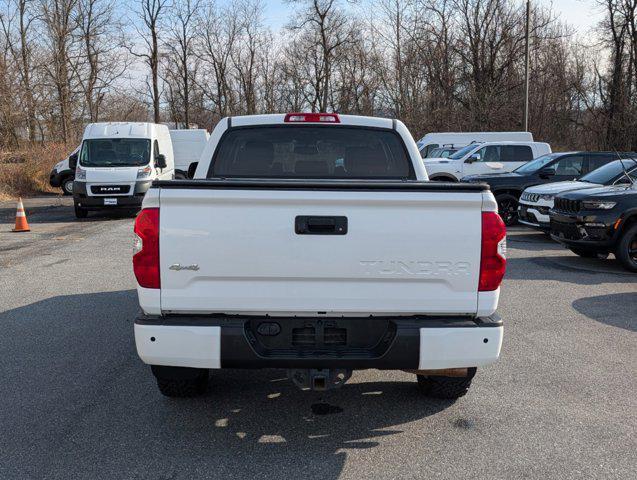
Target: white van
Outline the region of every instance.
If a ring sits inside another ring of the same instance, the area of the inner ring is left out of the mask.
[[[85,218],[89,210],[120,209],[135,211],[141,207],[142,200],[152,181],[158,179],[165,180],[174,179],[174,160],[171,139],[167,126],[150,123],[111,122],[88,124],[85,130],[75,169],[75,177],[73,191],[76,218]]]
[[[422,158],[431,157],[432,150],[439,147],[453,147],[457,148],[464,147],[470,144],[480,142],[506,141],[529,142],[534,142],[532,133],[528,132],[440,132],[436,133],[429,133],[419,140],[417,143]]]
[[[188,173],[194,163],[197,163],[209,139],[209,133],[204,129],[186,129],[182,130],[169,130],[173,147],[175,166],[175,178],[189,178]]]
[[[502,173],[510,172],[529,161],[542,155],[551,153],[551,148],[548,143],[538,142],[484,142],[471,144],[463,148],[446,158],[428,158],[422,159],[430,180],[449,181],[458,181],[468,175]]]

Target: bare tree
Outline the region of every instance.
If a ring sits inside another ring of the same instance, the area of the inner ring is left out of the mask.
[[[9,52],[20,77],[21,94],[24,98],[26,113],[26,121],[29,139],[32,143],[35,139],[36,125],[35,100],[34,100],[32,80],[34,66],[33,59],[33,53],[34,41],[32,37],[36,18],[36,12],[34,12],[33,0],[8,0],[7,5],[7,16],[0,15],[0,21],[6,41],[5,51]]]
[[[82,60],[79,64],[77,74],[84,96],[88,119],[92,122],[98,121],[100,117],[100,108],[106,95],[112,87],[114,82],[122,76],[130,63],[127,58],[123,58],[119,42],[116,40],[120,33],[121,26],[115,18],[113,4],[108,0],[78,0],[77,15],[78,33],[82,47],[81,56]]]
[[[196,72],[197,59],[194,52],[198,22],[197,14],[201,6],[199,0],[178,0],[172,7],[170,11],[172,18],[165,44],[170,62],[170,68],[176,69],[169,75],[178,82],[170,86],[173,96],[178,95],[183,116],[181,116],[183,124],[187,128],[191,121],[190,116],[190,94]]]
[[[239,18],[244,18],[240,25],[240,33],[238,38],[237,47],[234,51],[232,57],[233,66],[238,80],[239,102],[242,107],[242,112],[246,114],[253,114],[257,112],[257,106],[258,96],[257,91],[259,78],[258,67],[262,58],[267,56],[267,46],[272,41],[263,25],[263,6],[260,0],[243,0],[238,7]]]
[[[162,16],[165,13],[169,6],[168,0],[139,0],[137,15],[143,24],[144,30],[135,24],[133,28],[146,47],[141,52],[132,47],[129,50],[132,55],[143,60],[150,69],[150,92],[153,109],[153,118],[155,123],[159,123],[161,119],[160,104],[159,74],[160,62],[160,31]]]
[[[73,136],[72,116],[73,112],[72,98],[73,92],[73,82],[72,73],[74,69],[72,62],[77,61],[72,52],[74,45],[74,36],[76,25],[74,13],[77,5],[77,0],[40,0],[45,34],[50,45],[49,60],[44,66],[55,90],[59,115],[59,127],[62,140],[67,143]]]
[[[234,4],[220,10],[216,5],[211,3],[204,10],[199,37],[198,56],[202,63],[202,77],[206,80],[198,81],[198,85],[204,95],[212,104],[212,109],[217,117],[223,117],[232,112],[235,105],[235,92],[231,85],[232,56],[234,55],[241,29],[241,20],[239,11]]]
[[[337,0],[293,0],[302,7],[297,13],[296,18],[292,20],[289,26],[290,30],[298,33],[297,47],[308,54],[311,69],[313,74],[310,83],[314,91],[310,103],[312,111],[326,111],[329,107],[329,97],[333,73],[336,63],[342,59],[347,45],[353,43],[353,33],[350,21]]]

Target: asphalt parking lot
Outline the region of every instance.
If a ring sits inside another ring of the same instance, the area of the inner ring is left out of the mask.
[[[469,394],[455,403],[426,399],[418,393],[414,376],[403,372],[358,371],[343,389],[323,394],[298,391],[279,370],[250,371],[226,370],[213,373],[210,389],[203,398],[174,400],[161,397],[149,369],[136,356],[132,332],[137,303],[131,264],[133,219],[95,214],[82,222],[75,221],[69,199],[46,199],[25,202],[32,233],[11,234],[15,205],[0,203],[0,379],[0,478],[106,478],[164,479],[219,478],[489,478],[578,478],[633,479],[637,466],[637,278],[612,261],[580,259],[541,234],[519,227],[511,229],[508,239],[508,271],[502,290],[499,312],[506,322],[502,357],[497,364],[479,370]]]

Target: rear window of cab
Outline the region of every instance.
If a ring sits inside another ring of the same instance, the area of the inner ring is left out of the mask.
[[[221,139],[212,160],[208,178],[243,178],[358,179],[416,179],[411,162],[401,137],[394,130],[348,126],[275,125],[271,126],[236,127],[226,132]]]

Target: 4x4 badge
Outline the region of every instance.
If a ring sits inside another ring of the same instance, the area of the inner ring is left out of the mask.
[[[175,264],[170,265],[169,269],[171,270],[178,271],[185,270],[198,271],[200,267],[196,264],[188,265],[182,265],[177,263]]]

